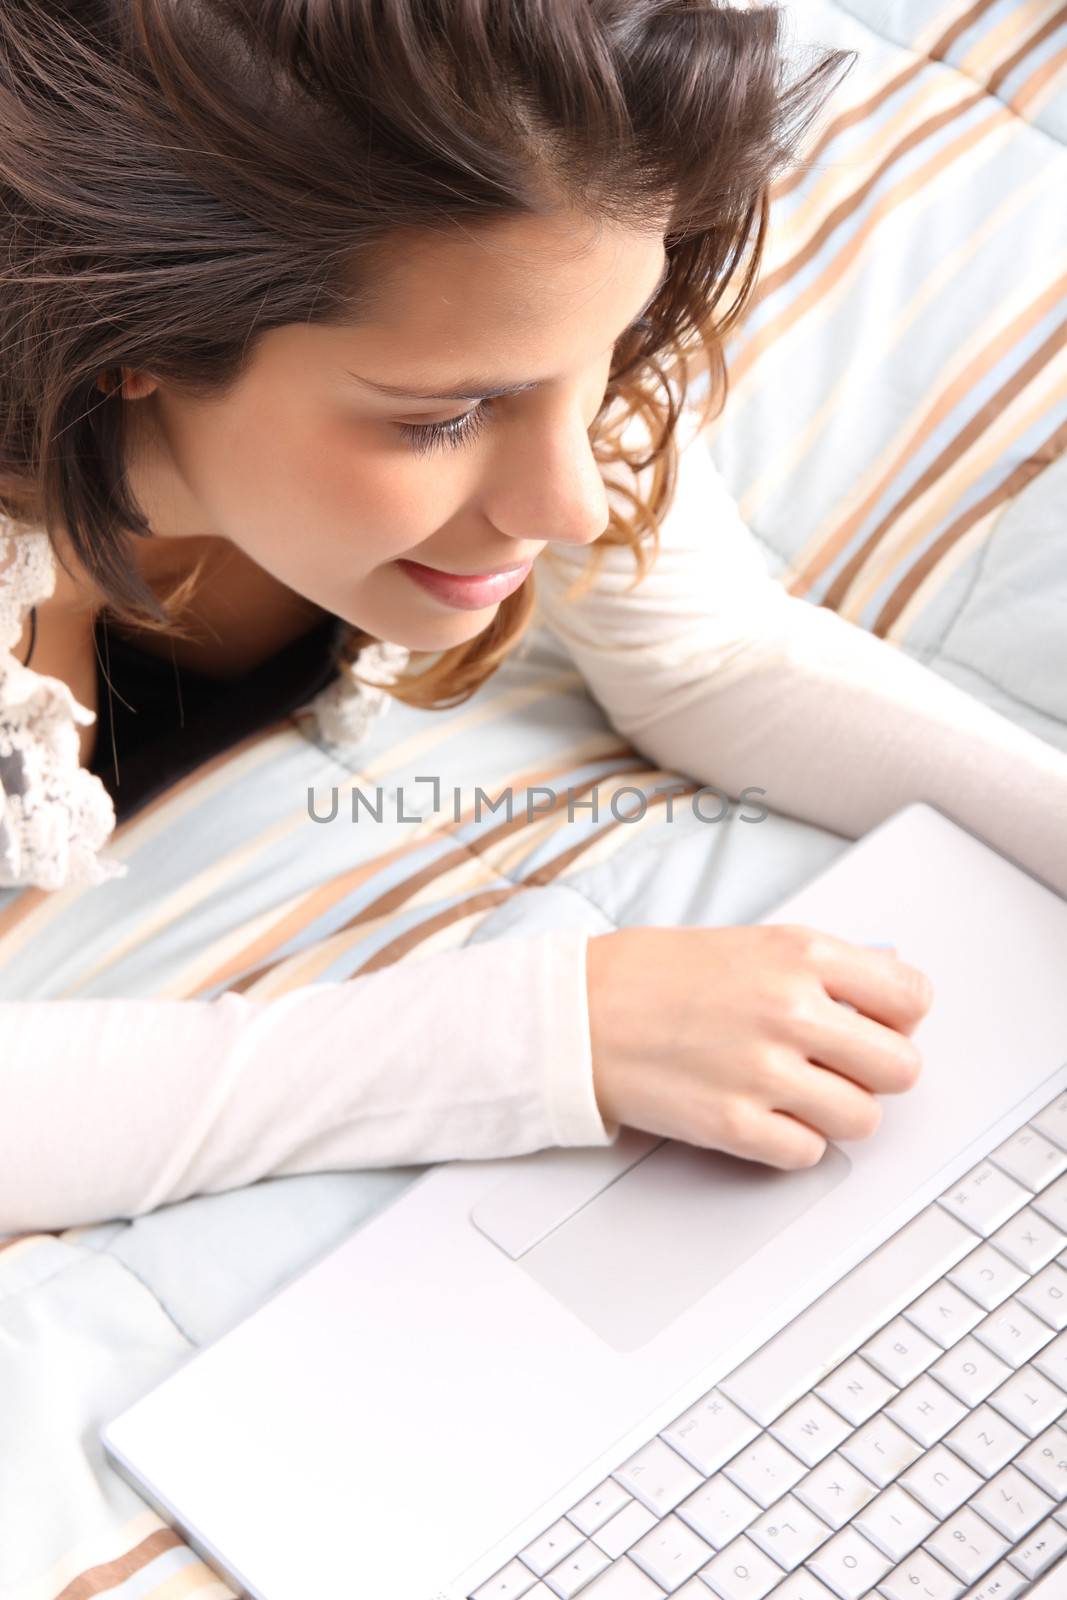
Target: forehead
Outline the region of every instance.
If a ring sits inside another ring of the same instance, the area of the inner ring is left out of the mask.
[[[505,218],[475,225],[454,224],[442,233],[410,230],[385,242],[370,270],[376,302],[361,330],[387,329],[395,337],[447,339],[449,331],[462,332],[465,341],[481,329],[496,338],[588,316],[611,319],[621,306],[623,313],[662,256],[663,228],[637,231],[576,214],[556,214],[548,218]]]

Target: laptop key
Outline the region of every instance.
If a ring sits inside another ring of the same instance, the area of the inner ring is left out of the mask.
[[[1026,1447],[1016,1458],[1015,1465],[1056,1501],[1063,1502],[1067,1497],[1067,1433],[1059,1424],[1055,1424]]]
[[[932,1287],[906,1308],[904,1316],[944,1349],[948,1349],[972,1329],[983,1318],[984,1310],[952,1283],[945,1279]]]
[[[747,1536],[786,1571],[794,1571],[831,1533],[831,1529],[791,1494],[786,1496],[749,1527]]]
[[[805,1569],[791,1575],[786,1582],[773,1592],[770,1600],[836,1600],[831,1591],[812,1573]]]
[[[1032,1359],[1032,1364],[1040,1370],[1067,1393],[1067,1331],[1057,1337],[1040,1350]]]
[[[974,1584],[1008,1551],[1008,1542],[990,1526],[988,1522],[969,1507],[963,1506],[926,1540],[925,1549],[966,1584]]]
[[[628,1553],[630,1559],[670,1594],[712,1558],[714,1550],[674,1515],[667,1517],[653,1530],[631,1547]]]
[[[952,1189],[938,1199],[937,1204],[943,1206],[975,1231],[987,1237],[1032,1198],[1031,1192],[1015,1181],[988,1160],[984,1160],[957,1182]]]
[[[660,1437],[704,1476],[709,1477],[742,1448],[758,1436],[760,1429],[758,1424],[715,1389],[685,1411],[668,1427],[660,1431]]]
[[[876,1594],[886,1600],[941,1600],[960,1600],[964,1593],[964,1585],[921,1548],[908,1557],[880,1582]]]
[[[925,1448],[937,1442],[951,1428],[960,1422],[966,1414],[966,1408],[947,1389],[928,1374],[923,1374],[904,1390],[886,1409],[886,1414]]]
[[[765,1433],[728,1463],[724,1469],[725,1474],[745,1493],[765,1509],[786,1492],[804,1475],[806,1467],[770,1434]]]
[[[1018,1291],[1017,1299],[1045,1321],[1058,1333],[1067,1329],[1067,1271],[1055,1261],[1047,1266],[1023,1288]]]
[[[962,1600],[1014,1600],[1025,1592],[1030,1593],[1028,1582],[1017,1569],[1004,1562],[989,1573],[975,1586],[968,1590]]]
[[[581,1590],[585,1589],[590,1580],[604,1570],[609,1565],[609,1558],[593,1543],[586,1541],[558,1566],[545,1575],[545,1583],[560,1600],[572,1600]]]
[[[852,1425],[817,1396],[809,1395],[783,1412],[769,1430],[775,1438],[808,1467],[813,1467],[853,1432]]]
[[[1014,1466],[1009,1465],[985,1485],[972,1498],[972,1506],[1010,1541],[1017,1542],[1023,1539],[1037,1523],[1049,1515],[1054,1510],[1054,1502],[1030,1480],[1022,1475]]]
[[[1012,1375],[1012,1369],[972,1335],[968,1335],[944,1354],[930,1370],[931,1376],[968,1407],[975,1408]]]
[[[946,1275],[952,1283],[986,1311],[992,1310],[1028,1280],[1027,1271],[987,1240]]]
[[[897,1393],[897,1389],[858,1354],[849,1358],[815,1389],[815,1394],[854,1426],[860,1426],[883,1407]]]
[[[947,1519],[965,1500],[972,1500],[976,1492],[983,1488],[983,1481],[965,1462],[939,1442],[929,1450],[901,1476],[901,1484],[939,1520]]]
[[[628,1504],[592,1535],[593,1542],[613,1560],[620,1557],[641,1537],[656,1525],[657,1517],[638,1501],[631,1499]]]
[[[782,1568],[764,1553],[746,1536],[742,1536],[701,1569],[700,1576],[718,1600],[764,1600],[785,1575]]]
[[[1028,1579],[1035,1580],[1042,1576],[1067,1549],[1067,1529],[1052,1519],[1048,1519],[1033,1530],[1024,1543],[1011,1552],[1009,1559]]]
[[[590,1536],[620,1510],[630,1503],[631,1497],[614,1479],[608,1478],[567,1512],[567,1518],[577,1526],[586,1536]]]
[[[671,1510],[701,1484],[702,1476],[657,1435],[626,1460],[612,1475],[623,1487],[659,1516]]]
[[[516,1558],[510,1562],[490,1579],[473,1592],[470,1600],[519,1600],[527,1595],[537,1583],[537,1578],[531,1570]]]
[[[946,1436],[944,1442],[976,1472],[986,1479],[992,1478],[1025,1446],[1026,1436],[998,1412],[983,1404],[970,1413],[961,1423]]]
[[[1017,1132],[990,1154],[990,1158],[1003,1170],[1033,1191],[1039,1191],[1067,1170],[1067,1153],[1030,1124],[1024,1124]]]
[[[864,1508],[854,1519],[854,1525],[894,1563],[898,1563],[928,1537],[937,1527],[935,1519],[897,1483],[888,1487]]]
[[[922,1454],[922,1446],[890,1419],[880,1413],[858,1430],[841,1446],[840,1454],[878,1487],[884,1488]]]
[[[567,1518],[560,1518],[519,1553],[519,1559],[538,1576],[542,1577],[565,1557],[583,1543],[582,1535]]]
[[[902,1388],[930,1366],[942,1353],[942,1348],[901,1315],[894,1319],[860,1350],[860,1354],[898,1388]]]
[[[893,1563],[854,1527],[846,1527],[812,1556],[808,1565],[840,1600],[861,1600],[891,1568]]]
[[[665,1591],[624,1556],[594,1579],[579,1592],[582,1600],[665,1600]]]
[[[975,1329],[975,1337],[1013,1368],[1020,1367],[1053,1338],[1053,1330],[1012,1296],[983,1320]]]
[[[1033,1204],[1052,1224],[1062,1232],[1067,1232],[1067,1175],[1064,1175],[1034,1197]]]
[[[1027,1600],[1063,1600],[1064,1590],[1064,1580],[1067,1575],[1067,1567],[1062,1559],[1034,1584],[1028,1584],[1019,1592]],[[1001,1600],[998,1595],[995,1600]]]
[[[1067,1408],[1067,1395],[1033,1366],[1027,1365],[1014,1374],[1003,1386],[990,1396],[989,1403],[1032,1440],[1060,1417]]]
[[[816,1467],[795,1487],[795,1493],[813,1513],[835,1530],[839,1529],[877,1494],[875,1486],[868,1480],[840,1454],[835,1452]]]
[[[676,1514],[716,1550],[722,1549],[760,1515],[760,1506],[720,1472],[676,1508]]]
[[[1067,1150],[1067,1090],[1059,1095],[1040,1113],[1031,1119],[1031,1125],[1062,1148]]]
[[[1067,1236],[1029,1205],[1023,1208],[991,1236],[989,1243],[1011,1259],[1016,1265],[1029,1274],[1037,1272],[1067,1247]]]

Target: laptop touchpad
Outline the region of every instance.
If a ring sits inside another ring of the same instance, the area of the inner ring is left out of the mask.
[[[658,1143],[619,1176],[605,1170],[605,1186],[520,1255],[494,1239],[532,1277],[612,1347],[627,1352],[647,1342],[841,1182],[852,1168],[848,1157],[831,1143],[815,1167],[787,1171],[669,1140]],[[544,1175],[547,1200],[559,1192],[551,1158],[565,1153],[545,1151]],[[484,1197],[472,1219],[489,1238],[495,1234],[486,1204],[497,1197]],[[536,1169],[527,1165],[521,1180],[528,1191]],[[572,1152],[566,1155],[589,1157],[594,1165],[601,1152]]]

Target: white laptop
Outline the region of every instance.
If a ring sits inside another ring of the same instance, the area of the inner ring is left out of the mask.
[[[260,1600],[609,1600],[1054,1600],[1067,1590],[1067,1168],[1067,901],[932,806],[914,802],[872,830],[761,922],[803,922],[859,943],[887,943],[934,980],[937,999],[915,1033],[925,1067],[913,1090],[883,1099],[884,1119],[871,1139],[830,1146],[818,1166],[792,1173],[624,1129],[617,1147],[438,1165],[326,1257],[107,1426],[101,1435],[113,1465],[235,1591]]]

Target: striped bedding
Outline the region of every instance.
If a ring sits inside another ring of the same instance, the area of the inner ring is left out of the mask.
[[[793,9],[799,45],[811,39],[860,52],[857,62],[809,139],[804,169],[778,184],[770,242],[757,299],[728,349],[732,391],[724,414],[709,432],[715,459],[783,585],[886,638],[1040,736],[1067,749],[1067,107],[1067,9],[1055,0],[848,0],[804,0]]]
[[[860,58],[810,137],[805,171],[779,184],[759,297],[728,348],[732,395],[706,441],[778,578],[792,590],[873,630],[1040,735],[1067,749],[1067,338],[1067,9],[1050,1],[798,0],[789,15],[799,51],[809,40],[857,49]],[[846,848],[840,838],[773,813],[754,831],[731,812],[715,825],[693,817],[687,780],[656,771],[615,735],[554,643],[537,631],[467,705],[442,714],[391,704],[348,769],[316,745],[300,716],[259,733],[174,786],[114,835],[129,876],[84,892],[0,891],[0,999],[141,995],[209,998],[231,988],[264,998],[301,983],[334,982],[445,948],[569,923],[597,933],[628,922],[725,924],[755,919]],[[215,1600],[232,1592],[101,1462],[96,1428],[370,1216],[418,1174],[409,1169],[279,1179],[165,1208],[143,1219],[18,1239],[0,1248],[0,1597],[4,1600]],[[651,798],[641,822],[616,821],[609,801],[625,785]],[[348,820],[353,788],[384,798],[382,822]],[[475,809],[475,788],[491,797],[512,786],[514,818]],[[526,816],[523,799],[538,784],[555,792],[555,807]],[[309,817],[308,790],[326,816],[335,786],[341,803],[333,823]],[[441,778],[441,809],[431,810],[425,773]],[[566,806],[597,793],[600,818]],[[660,787],[673,783],[678,798],[670,823]]]

